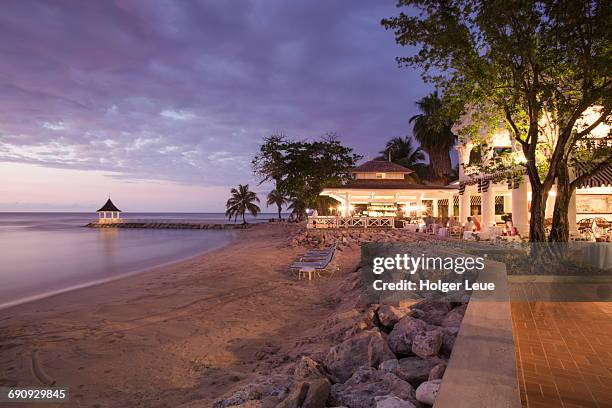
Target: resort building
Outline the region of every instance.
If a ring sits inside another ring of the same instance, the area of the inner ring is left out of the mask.
[[[515,170],[497,173],[486,173],[479,170],[497,158],[510,154],[518,163],[525,160],[521,147],[513,138],[508,130],[501,127],[485,139],[489,147],[484,154],[479,146],[469,143],[459,143],[456,147],[459,160],[459,178],[458,182],[459,204],[459,220],[466,223],[468,216],[475,216],[481,223],[483,231],[498,227],[501,222],[501,217],[507,214],[522,236],[528,236],[531,196],[530,185],[523,166],[516,166]],[[595,232],[599,229],[602,233],[609,228],[612,220],[612,166],[606,170],[586,180],[577,188],[570,201],[569,216],[570,235],[578,236],[580,226]],[[612,139],[609,135],[610,127],[602,123],[592,131],[587,144],[591,149],[604,146],[612,147]],[[552,221],[556,192],[554,186],[547,199],[545,217],[549,225]],[[452,129],[456,133],[460,124]],[[551,131],[550,140],[555,140]]]
[[[445,217],[452,216],[458,211],[457,202],[457,186],[424,185],[415,183],[410,177],[412,170],[391,162],[379,160],[371,160],[357,167],[352,171],[353,178],[345,184],[327,187],[320,194],[333,198],[339,202],[337,211],[342,218],[348,218],[353,220],[344,220],[356,226],[367,226],[365,218],[370,219],[372,226],[394,226],[395,218],[419,218],[429,215],[435,217]],[[320,217],[318,228],[326,225],[325,217]]]
[[[105,204],[97,211],[99,218],[99,223],[107,223],[120,222],[121,220],[120,215],[122,211],[117,208],[111,200],[110,196]]]
[[[388,161],[374,160],[366,162],[352,170],[353,178],[347,183],[326,188],[320,194],[337,200],[338,204],[333,217],[310,216],[308,224],[309,228],[360,227],[406,227],[408,223],[421,223],[424,217],[432,217],[436,219],[456,219],[461,226],[471,217],[477,221],[482,238],[493,237],[505,231],[504,222],[510,219],[522,237],[528,236],[531,198],[530,186],[523,166],[517,165],[513,170],[489,174],[480,170],[493,160],[510,156],[518,163],[525,160],[521,149],[511,136],[508,130],[501,127],[485,137],[487,148],[486,152],[481,151],[482,147],[460,142],[456,146],[459,162],[459,179],[446,186],[418,184],[411,180],[412,170]],[[584,181],[571,198],[569,214],[570,234],[576,236],[581,232],[587,231],[595,239],[597,235],[612,230],[612,166]],[[612,139],[609,126],[602,124],[592,131],[587,144],[591,148],[605,146],[612,148]],[[554,186],[547,200],[545,217],[549,225],[552,220],[556,191]],[[461,124],[453,128],[454,133]]]

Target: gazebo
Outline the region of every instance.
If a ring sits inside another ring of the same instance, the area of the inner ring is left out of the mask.
[[[109,197],[105,204],[100,208],[97,212],[99,216],[99,223],[105,223],[120,222],[120,214],[122,211],[116,207]]]

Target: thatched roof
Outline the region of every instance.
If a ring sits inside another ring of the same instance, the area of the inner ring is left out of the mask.
[[[120,212],[122,211],[118,209],[111,200],[110,197],[107,201],[97,212],[107,212],[105,211],[112,212]]]

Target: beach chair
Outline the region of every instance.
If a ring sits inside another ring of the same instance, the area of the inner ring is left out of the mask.
[[[320,251],[308,252],[304,255],[297,258],[299,259],[288,266],[290,270],[297,270],[298,274],[298,279],[300,279],[302,275],[308,274],[309,280],[311,280],[313,276],[320,276],[320,272],[328,268],[333,258],[336,249],[336,245],[332,245],[328,249]]]

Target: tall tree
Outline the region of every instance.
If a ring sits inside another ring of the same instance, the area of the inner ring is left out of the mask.
[[[283,205],[288,203],[287,197],[278,190],[274,189],[268,194],[267,199],[267,203],[266,201],[267,206],[273,205],[277,205],[278,215],[278,219],[280,220],[282,219],[281,214]]]
[[[292,141],[283,136],[273,135],[265,139],[258,154],[252,161],[253,169],[260,182],[275,181],[277,190],[286,196],[301,200],[307,207],[313,207],[320,192],[328,185],[341,183],[349,179],[351,171],[361,156],[352,153],[352,149],[342,145],[334,135],[328,135],[324,138],[312,141]]]
[[[231,188],[231,196],[227,201],[225,214],[230,220],[233,216],[235,222],[239,215],[243,220],[243,224],[247,224],[245,214],[248,211],[251,215],[256,216],[261,212],[260,208],[254,203],[259,203],[260,201],[255,192],[251,191],[248,184],[244,185],[239,184],[238,188]]]
[[[433,179],[443,184],[447,184],[452,172],[452,167],[450,155],[450,151],[456,140],[456,136],[452,133],[451,128],[453,124],[453,120],[449,115],[449,111],[444,109],[442,100],[436,91],[416,102],[417,107],[420,109],[421,113],[410,118],[409,123],[413,123],[413,133],[423,149],[428,153],[432,169],[434,173]]]
[[[453,111],[470,107],[476,112],[485,110],[491,113],[487,118],[488,124],[505,122],[526,161],[522,164],[532,189],[530,241],[546,241],[544,225],[545,204],[550,190],[576,142],[587,137],[595,125],[608,120],[612,104],[611,9],[607,2],[594,0],[431,0],[399,0],[398,7],[411,7],[410,15],[403,13],[381,22],[386,28],[394,30],[397,43],[414,48],[412,56],[397,58],[400,64],[423,68],[423,78],[443,91]],[[541,159],[541,146],[545,141],[539,125],[547,113],[554,125],[556,135],[545,160]],[[592,125],[577,131],[575,126],[587,108],[598,104],[602,109]],[[459,135],[464,138],[472,136],[479,130],[479,126],[470,126],[471,134]],[[472,115],[476,122],[480,115]]]

